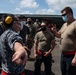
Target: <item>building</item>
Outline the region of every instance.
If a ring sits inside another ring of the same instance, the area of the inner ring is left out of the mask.
[[[61,15],[48,15],[44,14],[46,15],[38,14],[13,14],[19,17],[22,15],[26,17],[26,18],[30,18],[29,17],[34,21],[37,19],[39,19],[40,22],[43,20],[49,21],[47,22],[51,24],[56,24],[58,30],[59,29],[60,29],[62,25],[64,22],[62,19]],[[2,20],[4,15],[8,15],[10,13],[0,13],[0,20]]]

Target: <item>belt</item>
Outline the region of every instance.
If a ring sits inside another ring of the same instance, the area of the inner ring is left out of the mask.
[[[73,52],[61,52],[64,54],[68,55],[72,55],[76,53],[76,51],[71,51]]]
[[[6,73],[6,72],[2,70],[1,74],[4,75],[14,75],[11,73]],[[25,75],[24,71],[23,73],[19,74],[13,74],[16,75]]]
[[[37,53],[41,55],[43,54],[43,52],[39,50],[37,50]]]

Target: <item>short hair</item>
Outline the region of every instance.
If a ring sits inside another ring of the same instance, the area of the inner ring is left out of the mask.
[[[40,24],[42,25],[43,23],[46,24],[47,27],[47,23],[48,22],[44,21]]]
[[[65,7],[65,8],[61,10],[61,13],[63,13],[63,11],[66,11],[66,13],[72,13],[73,16],[73,9],[72,11],[71,7],[67,6],[69,7]]]
[[[20,15],[19,19],[20,18],[21,19],[25,19],[26,17],[24,15]]]
[[[29,21],[33,21],[32,20],[31,18],[27,18],[27,22]]]

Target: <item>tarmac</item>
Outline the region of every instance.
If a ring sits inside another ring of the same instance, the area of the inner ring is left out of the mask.
[[[53,51],[52,52],[52,58],[53,56],[52,61],[52,75],[61,75],[60,66],[60,56],[61,52],[59,48],[59,40],[60,39],[56,38],[56,44],[57,44]],[[25,74],[28,75],[34,75],[34,63],[35,61],[33,52],[33,48],[32,47],[30,58],[27,62],[25,68]],[[41,71],[42,75],[46,75],[44,73],[44,64],[42,62]]]

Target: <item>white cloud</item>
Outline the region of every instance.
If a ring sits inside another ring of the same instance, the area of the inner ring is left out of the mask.
[[[0,11],[0,13],[4,13],[4,11]]]
[[[23,7],[34,8],[38,8],[39,6],[39,4],[34,0],[22,0],[20,3],[20,7],[23,8]]]
[[[20,12],[14,13],[17,14],[34,14],[29,11],[22,11]]]
[[[52,15],[56,14],[55,11],[56,10],[50,9],[44,9],[36,11],[37,14],[52,14]]]
[[[20,11],[20,8],[15,8],[16,11]]]
[[[76,0],[46,0],[46,2],[48,5],[50,7],[56,10],[60,10],[66,6],[70,6],[71,7],[76,8]]]
[[[25,11],[20,13],[21,14],[34,14],[29,11]]]
[[[41,10],[37,10],[37,11],[33,13],[29,10],[28,11],[24,11],[20,12],[20,11],[16,13],[21,14],[47,14],[52,15],[56,15],[56,11],[52,9],[39,9]],[[18,9],[19,8],[15,9],[18,10]]]
[[[69,6],[73,8],[76,8],[76,0],[44,0],[43,2],[46,1],[47,4],[48,5],[47,9],[45,8],[44,9],[39,8],[39,4],[36,2],[36,0],[20,0],[18,1],[18,0],[10,0],[11,2],[13,2],[13,3],[16,2],[17,4],[16,4],[16,8],[15,8],[16,13],[20,13],[20,14],[51,14],[51,15],[61,14],[60,11],[66,6]],[[29,9],[29,8],[32,8],[32,9]],[[37,8],[38,8],[38,9]],[[28,10],[27,9],[28,9]],[[39,9],[39,10],[38,10]],[[34,11],[33,10],[34,10]],[[33,11],[33,12],[32,11]],[[15,13],[15,12],[14,13]]]

